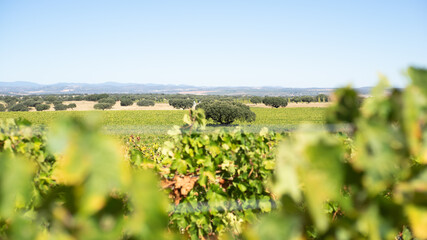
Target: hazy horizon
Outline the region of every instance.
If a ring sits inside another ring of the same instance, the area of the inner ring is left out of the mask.
[[[71,2],[35,1],[0,1],[0,82],[22,81],[43,84],[68,83],[97,83],[114,82],[123,83],[187,85],[205,87],[238,87],[335,88],[351,84],[355,87],[373,86],[377,83],[378,73],[386,74],[393,86],[402,87],[407,83],[402,71],[411,65],[427,67],[427,2],[420,0],[405,1],[364,1],[352,2],[330,1],[323,2],[307,1],[292,2],[274,1],[232,1],[201,2],[197,1],[160,1],[153,2],[139,1],[115,2],[75,1]]]

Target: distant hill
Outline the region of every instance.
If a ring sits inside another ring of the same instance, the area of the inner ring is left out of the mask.
[[[72,94],[115,93],[154,93],[175,94],[179,93],[184,94],[213,95],[253,95],[262,96],[266,95],[277,96],[283,95],[290,96],[306,95],[329,94],[335,89],[331,88],[294,88],[272,87],[201,87],[186,85],[172,85],[150,84],[125,83],[109,82],[96,84],[80,83],[69,83],[43,84],[28,82],[0,82],[0,94],[5,95],[19,95],[42,94]],[[371,87],[358,88],[358,91],[362,94],[369,94]]]

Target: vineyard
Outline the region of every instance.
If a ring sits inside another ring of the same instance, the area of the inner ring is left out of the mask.
[[[403,89],[390,89],[384,77],[372,92],[372,97],[362,102],[352,88],[338,89],[335,94],[336,101],[329,109],[311,108],[277,109],[253,108],[257,118],[253,123],[219,129],[205,119],[203,111],[106,111],[89,118],[90,112],[54,112],[2,113],[0,139],[0,239],[367,239],[427,239],[427,69],[409,68],[407,73],[412,83]],[[136,133],[140,124],[151,130],[150,143]],[[114,137],[105,135],[105,129],[116,134],[128,134],[124,143]],[[169,135],[154,139],[158,126]],[[346,126],[345,132],[334,126]],[[44,123],[48,128],[39,128]]]
[[[166,135],[168,130],[175,125],[181,125],[183,116],[188,113],[188,110],[178,110],[174,111],[166,110],[157,110],[127,111],[81,111],[59,112],[4,112],[0,114],[0,119],[19,118],[23,118],[28,120],[35,126],[48,126],[65,116],[82,118],[89,117],[97,119],[107,133],[114,135],[119,135],[123,136],[139,134],[148,135]],[[285,130],[294,129],[297,125],[306,123],[313,124],[321,124],[325,123],[325,118],[326,108],[281,108],[277,109],[265,108],[255,108],[251,109],[256,115],[256,120],[250,124],[237,121],[236,124],[244,128],[248,131],[259,132],[263,127],[267,127],[271,130],[283,131]],[[215,123],[212,121],[208,121],[209,126]]]

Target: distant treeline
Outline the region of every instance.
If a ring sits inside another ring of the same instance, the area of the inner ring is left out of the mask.
[[[28,111],[32,108],[38,111],[49,110],[52,106],[57,111],[76,108],[77,104],[73,103],[64,104],[65,101],[69,102],[88,101],[98,102],[94,106],[95,109],[111,109],[118,101],[123,106],[130,106],[136,104],[139,106],[153,106],[157,103],[168,103],[175,108],[180,109],[190,108],[201,102],[218,100],[239,102],[240,103],[255,103],[253,104],[263,103],[272,106],[271,101],[281,99],[279,105],[284,107],[289,102],[329,102],[329,97],[323,93],[316,96],[303,96],[277,97],[273,98],[268,96],[264,97],[252,96],[232,96],[210,95],[173,94],[58,94],[56,95],[36,95],[14,96],[0,96],[0,111]],[[282,103],[286,100],[286,104]]]

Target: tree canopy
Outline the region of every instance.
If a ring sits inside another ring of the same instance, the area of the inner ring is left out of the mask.
[[[251,111],[249,107],[243,104],[229,101],[206,101],[208,102],[203,102],[197,105],[196,108],[200,108],[204,110],[207,119],[211,119],[218,123],[225,124],[230,124],[237,120],[246,122],[250,122],[254,121],[256,117],[255,113]]]

